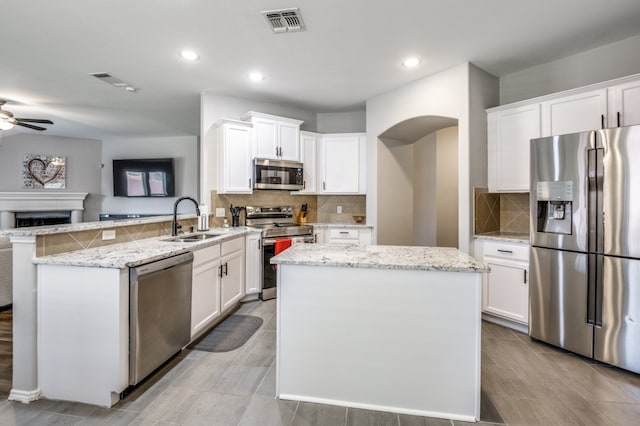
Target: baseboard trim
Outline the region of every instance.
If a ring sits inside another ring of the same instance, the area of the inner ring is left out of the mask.
[[[528,334],[528,325],[515,322],[499,317],[485,313],[482,314],[482,319],[489,322],[506,327],[525,334]]]
[[[410,409],[374,404],[362,403],[324,398],[306,396],[289,394],[281,394],[276,397],[282,400],[308,402],[318,404],[331,405],[344,407],[387,412],[417,416],[422,416],[476,423],[479,419],[479,413],[477,413],[477,417],[473,415],[455,414],[451,413],[414,409]]]
[[[24,391],[20,390],[12,389],[7,400],[21,402],[25,404],[35,401],[39,399],[41,394],[40,390],[38,389],[31,391]]]

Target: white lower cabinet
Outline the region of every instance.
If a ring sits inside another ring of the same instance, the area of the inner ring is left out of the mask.
[[[244,259],[245,237],[240,237],[194,251],[194,258],[192,278],[192,298],[191,337],[195,336],[205,329],[222,314],[232,308],[245,295],[245,263]]]
[[[528,292],[529,248],[528,244],[492,242],[486,241],[483,248],[483,262],[489,266],[491,270],[485,277],[483,281],[483,312],[499,318],[519,324],[521,329],[528,324],[529,305],[528,300]]]
[[[346,226],[334,227],[329,226],[323,230],[314,230],[315,233],[322,232],[322,241],[318,241],[316,242],[351,244],[367,245],[371,244],[371,228],[365,227],[350,227]]]
[[[220,278],[219,274],[220,262],[220,244],[216,244],[193,252],[194,256],[192,279],[192,301],[191,324],[191,336],[196,335],[221,314],[220,307]]]
[[[245,284],[245,294],[248,295],[261,293],[262,287],[262,259],[263,255],[261,237],[261,233],[256,233],[254,234],[247,234],[245,242],[246,247],[245,252],[246,259]]]
[[[245,294],[244,280],[245,267],[244,256],[244,237],[222,243],[221,252],[221,310],[224,312],[233,307]]]

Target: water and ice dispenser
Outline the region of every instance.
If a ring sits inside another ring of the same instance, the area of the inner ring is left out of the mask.
[[[572,235],[573,192],[573,181],[545,181],[536,183],[537,211],[537,232]]]

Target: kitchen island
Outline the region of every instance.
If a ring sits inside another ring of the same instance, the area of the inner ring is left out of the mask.
[[[294,246],[270,260],[278,266],[277,351],[277,394],[278,398],[467,421],[478,421],[480,416],[481,308],[481,273],[489,271],[486,266],[454,248],[307,244]]]

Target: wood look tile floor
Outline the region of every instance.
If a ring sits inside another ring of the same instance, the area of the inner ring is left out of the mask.
[[[11,388],[12,376],[12,349],[13,345],[12,332],[12,312],[11,308],[6,310],[0,311],[0,400],[6,399],[8,396]]]
[[[352,426],[459,426],[471,423],[280,400],[275,399],[275,301],[245,303],[237,313],[261,316],[265,322],[243,347],[231,352],[213,353],[185,350],[128,396],[110,409],[62,401],[40,400],[27,405],[6,400],[6,394],[0,402],[0,425],[7,425],[139,425]],[[484,322],[482,329],[482,404],[480,425],[640,425],[640,376],[594,362],[531,340],[527,336],[499,326]],[[0,321],[8,321],[0,313]]]

